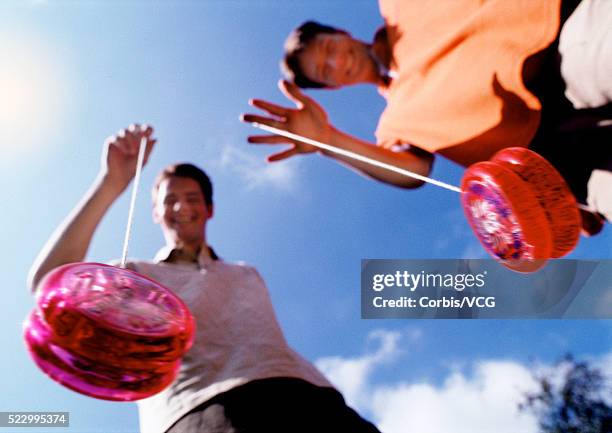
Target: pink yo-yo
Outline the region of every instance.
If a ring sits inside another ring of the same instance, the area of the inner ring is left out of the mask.
[[[54,269],[41,281],[37,291],[37,305],[24,323],[24,337],[30,354],[38,366],[54,380],[71,389],[86,395],[106,400],[131,401],[148,397],[161,391],[173,381],[177,374],[181,358],[191,346],[194,332],[194,321],[187,307],[172,291],[153,280],[131,270],[97,263],[73,263]]]

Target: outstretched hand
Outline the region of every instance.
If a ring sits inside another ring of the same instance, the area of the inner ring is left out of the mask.
[[[295,103],[296,109],[281,106],[264,100],[255,99],[248,101],[252,105],[267,112],[267,116],[251,114],[245,114],[240,117],[242,121],[252,123],[259,123],[280,129],[322,142],[328,142],[331,129],[326,112],[316,101],[303,93],[296,85],[282,79],[279,83],[280,89],[286,97]],[[268,161],[278,161],[302,153],[311,153],[317,150],[314,146],[306,144],[278,135],[256,135],[248,137],[248,142],[254,144],[291,144],[289,148],[268,157]]]
[[[101,176],[114,188],[121,193],[129,184],[135,174],[140,143],[143,137],[147,139],[147,143],[144,158],[145,165],[156,141],[153,137],[153,128],[147,125],[131,124],[128,128],[122,129],[115,135],[107,138],[104,144],[104,151],[101,162]]]

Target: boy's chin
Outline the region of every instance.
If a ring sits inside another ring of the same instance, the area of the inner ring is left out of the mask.
[[[187,245],[192,245],[196,244],[201,243],[202,239],[196,234],[192,232],[184,231],[175,232],[175,237],[177,244],[182,245],[189,244]]]

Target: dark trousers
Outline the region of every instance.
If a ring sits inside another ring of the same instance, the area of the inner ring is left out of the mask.
[[[184,416],[165,433],[236,433],[307,432],[377,433],[381,433],[374,425],[360,417],[355,411],[347,406],[341,394],[330,388],[321,388],[304,381],[292,378],[270,378],[251,382],[219,395],[199,406]]]

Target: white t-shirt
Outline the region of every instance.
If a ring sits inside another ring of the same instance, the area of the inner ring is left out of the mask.
[[[561,72],[566,84],[566,96],[573,104],[575,108],[594,108],[610,103],[612,99],[612,0],[583,0],[565,23],[560,33],[559,50],[561,57]]]
[[[169,251],[162,249],[154,261],[130,261],[129,267],[173,290],[188,306],[196,322],[196,328],[193,346],[183,359],[177,379],[165,390],[151,397],[138,401],[141,433],[162,433],[189,411],[220,393],[224,392],[253,380],[275,377],[290,377],[303,379],[317,386],[333,387],[314,366],[289,347],[277,321],[265,283],[254,268],[240,264],[231,264],[220,260],[214,261],[206,255],[201,255],[198,263],[167,263],[160,261],[168,257]]]

